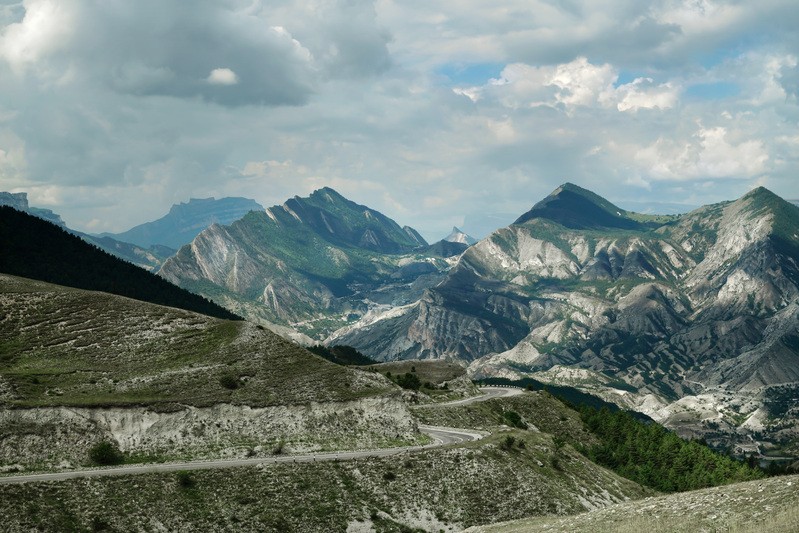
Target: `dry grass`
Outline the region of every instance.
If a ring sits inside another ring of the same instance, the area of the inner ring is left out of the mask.
[[[793,533],[799,530],[799,476],[791,476],[756,481],[652,498],[630,503],[621,504],[597,511],[566,518],[539,518],[475,528],[472,533],[534,533],[538,532],[611,533],[694,533],[703,532],[712,533]]]
[[[516,432],[516,437],[526,439],[527,447],[508,450],[501,446],[502,435],[464,445],[390,457],[351,461],[269,465],[265,467],[192,472],[190,486],[173,473],[0,486],[0,510],[4,531],[30,531],[38,528],[49,531],[90,530],[94,519],[103,521],[113,532],[141,528],[148,531],[195,531],[342,532],[356,520],[378,532],[438,531],[455,532],[466,526],[533,515],[575,513],[583,509],[586,500],[602,505],[648,494],[645,490],[571,453],[564,456],[560,470],[550,466],[551,440],[547,435]]]
[[[380,375],[355,371],[325,361],[268,331],[247,323],[220,320],[177,309],[159,306],[103,293],[78,290],[4,275],[0,279],[0,362],[0,407],[161,405],[166,410],[177,404],[203,406],[225,403],[264,406],[350,400],[385,394],[397,389]]]

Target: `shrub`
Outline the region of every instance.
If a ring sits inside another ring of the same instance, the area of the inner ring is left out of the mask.
[[[415,374],[409,373],[397,377],[396,382],[400,387],[411,390],[418,390],[421,386],[421,382],[419,378]]]
[[[191,472],[187,471],[177,471],[177,477],[178,485],[182,488],[187,489],[192,488],[196,486],[196,480],[194,476]]]
[[[383,479],[387,481],[392,481],[396,479],[396,474],[392,471],[388,471],[383,474]]]
[[[240,385],[240,381],[238,377],[234,375],[230,374],[223,374],[219,379],[219,383],[224,387],[231,390],[237,389]]]
[[[275,445],[272,450],[272,454],[275,455],[279,455],[283,453],[284,451],[285,446],[285,442],[281,439]]]
[[[116,465],[123,462],[123,455],[118,448],[116,444],[108,441],[101,441],[93,446],[89,451],[89,458],[92,463],[99,465]]]
[[[508,450],[512,449],[516,441],[515,437],[509,435],[504,438],[501,444],[502,448]]]
[[[91,530],[95,532],[106,531],[111,529],[109,524],[104,520],[100,517],[94,516],[91,522]]]
[[[509,425],[521,429],[528,429],[528,424],[524,423],[521,417],[517,412],[509,410],[503,413],[503,417],[508,424]]]

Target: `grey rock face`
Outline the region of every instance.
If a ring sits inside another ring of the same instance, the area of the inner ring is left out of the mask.
[[[448,255],[428,248],[426,242],[412,228],[402,227],[381,213],[350,201],[331,189],[323,188],[304,198],[296,197],[262,212],[253,212],[229,226],[213,224],[166,262],[159,274],[179,285],[204,295],[252,319],[292,327],[320,342],[329,334],[378,309],[388,309],[418,300],[424,290],[438,283],[455,260]]]
[[[12,207],[20,211],[26,212],[37,217],[48,221],[61,227],[65,227],[65,224],[59,215],[48,209],[33,207],[30,206],[25,192],[20,193],[0,192],[0,205]]]
[[[20,193],[0,192],[0,205],[10,206],[18,210],[27,212],[29,208],[27,197],[27,193]]]
[[[736,201],[704,207],[682,216],[656,217],[628,213],[573,186],[564,186],[520,219],[520,223],[498,231],[468,249],[440,284],[427,290],[416,303],[384,313],[333,335],[331,342],[353,345],[370,357],[388,360],[403,358],[453,359],[468,365],[473,377],[500,376],[514,378],[548,372],[555,367],[579,367],[589,372],[597,382],[614,379],[633,392],[626,396],[627,405],[653,414],[682,399],[710,393],[751,400],[749,414],[762,407],[771,387],[799,385],[799,209],[762,188]],[[701,435],[712,433],[713,420],[692,427]],[[738,420],[729,430],[737,431],[743,413],[729,411],[724,420]],[[660,418],[683,424],[667,409]],[[577,206],[579,212],[572,217],[569,206]]]
[[[478,242],[475,238],[465,233],[457,227],[453,227],[451,233],[443,239],[448,242],[460,243],[468,245],[472,245]]]

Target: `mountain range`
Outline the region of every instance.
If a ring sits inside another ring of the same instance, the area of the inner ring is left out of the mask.
[[[97,249],[66,229],[55,213],[35,213],[19,194],[2,198],[13,205],[0,210],[0,476],[43,469],[56,472],[84,464],[101,443],[117,448],[118,460],[140,462],[230,458],[273,458],[284,453],[400,446],[423,442],[419,424],[470,428],[485,436],[479,441],[381,458],[223,469],[217,474],[193,471],[113,478],[25,484],[2,491],[14,529],[117,528],[133,514],[152,517],[154,502],[169,503],[155,513],[172,528],[214,529],[233,508],[232,529],[306,530],[308,515],[324,531],[356,523],[368,528],[442,530],[531,515],[573,513],[652,493],[642,485],[668,491],[762,477],[764,473],[663,431],[648,418],[588,406],[604,402],[575,391],[574,387],[647,414],[685,436],[701,437],[736,454],[796,455],[799,430],[799,208],[761,187],[734,201],[702,207],[684,215],[656,216],[630,212],[576,185],[564,184],[505,228],[470,246],[463,233],[430,245],[416,231],[326,188],[262,211],[252,211],[230,225],[211,224],[164,262],[160,278]],[[396,361],[359,370],[327,362],[230,311],[322,339],[336,352]],[[494,390],[503,396],[434,403],[435,394],[475,394],[470,377],[544,391]],[[186,502],[194,509],[198,498],[227,502],[210,514],[170,523]],[[129,505],[113,516],[105,503],[85,499],[87,485],[100,495],[127,492]],[[240,490],[266,498],[283,497],[277,514],[297,520],[274,522]],[[745,490],[785,490],[795,479],[775,484],[759,482]],[[228,311],[167,282],[171,279],[216,300]],[[582,406],[577,412],[552,396],[565,391]],[[749,493],[735,505],[755,505]],[[432,383],[435,371],[453,375]],[[622,480],[600,464],[636,481]],[[353,504],[342,511],[330,501]]]
[[[48,209],[30,206],[26,193],[0,192],[0,206],[5,205],[30,214],[59,226],[110,254],[148,270],[157,271],[167,258],[175,254],[180,246],[190,241],[203,229],[214,223],[228,224],[242,217],[251,210],[264,210],[259,204],[251,199],[230,197],[218,199],[192,199],[187,203],[173,205],[168,214],[155,221],[144,223],[119,234],[105,233],[101,235],[95,235],[68,228],[59,215]]]
[[[644,215],[628,211],[577,185],[564,184],[509,225],[470,247],[465,242],[451,255],[424,243],[417,233],[326,188],[249,216],[228,227],[212,225],[165,263],[159,274],[244,316],[294,328],[318,341],[353,346],[375,360],[448,359],[468,366],[471,377],[531,378],[581,388],[643,412],[688,434],[726,443],[738,433],[765,432],[772,447],[791,447],[796,435],[792,407],[784,401],[798,389],[799,362],[799,209],[761,187],[736,201],[706,206],[682,215]]]
[[[516,378],[532,376],[544,381],[578,386],[641,411],[687,434],[722,441],[736,434],[764,434],[772,447],[795,446],[797,435],[795,398],[799,392],[799,208],[760,187],[736,201],[706,206],[680,216],[651,216],[628,212],[585,189],[565,183],[515,222],[468,249],[439,285],[427,289],[417,302],[359,322],[331,336],[329,342],[354,346],[370,357],[386,360],[411,358],[456,360],[468,365],[471,376]]]
[[[761,187],[734,201],[705,206],[683,215],[645,215],[628,211],[577,185],[564,184],[509,225],[475,244],[456,227],[448,238],[430,245],[414,230],[326,188],[266,209],[254,209],[229,225],[214,222],[163,262],[159,275],[296,340],[353,346],[374,360],[445,359],[467,366],[472,378],[536,379],[548,383],[577,387],[648,415],[688,436],[701,436],[718,445],[738,444],[745,450],[797,453],[799,374],[799,208]],[[175,206],[164,219],[137,227],[140,232],[181,234],[179,230],[232,212],[259,204],[234,198],[228,202],[201,200]]]
[[[369,314],[413,302],[428,288],[438,284],[466,245],[442,242],[429,245],[416,230],[407,226],[402,227],[381,213],[348,200],[332,189],[323,187],[304,198],[296,197],[260,212],[252,212],[229,226],[215,224],[205,230],[164,264],[159,274],[180,286],[206,296],[248,318],[293,328],[319,342],[332,332]]]

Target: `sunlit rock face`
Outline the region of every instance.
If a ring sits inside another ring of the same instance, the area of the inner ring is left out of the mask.
[[[470,247],[440,284],[427,290],[416,303],[372,316],[334,336],[333,342],[354,345],[369,356],[382,359],[415,358],[450,359],[464,363],[473,377],[519,377],[541,375],[552,381],[588,388],[622,404],[640,409],[676,427],[691,427],[696,434],[708,435],[714,426],[734,432],[751,415],[751,425],[762,424],[764,405],[782,405],[799,380],[799,208],[760,187],[736,201],[707,206],[681,216],[648,216],[627,212],[582,188],[566,184],[512,224]],[[699,401],[672,408],[674,401],[701,396],[714,398],[721,421],[683,407],[699,405]],[[562,379],[562,373],[546,374],[552,368],[575,367],[592,372],[592,379]],[[773,407],[779,421],[787,409]],[[792,421],[779,431],[791,432]],[[610,380],[620,384],[614,393]]]

